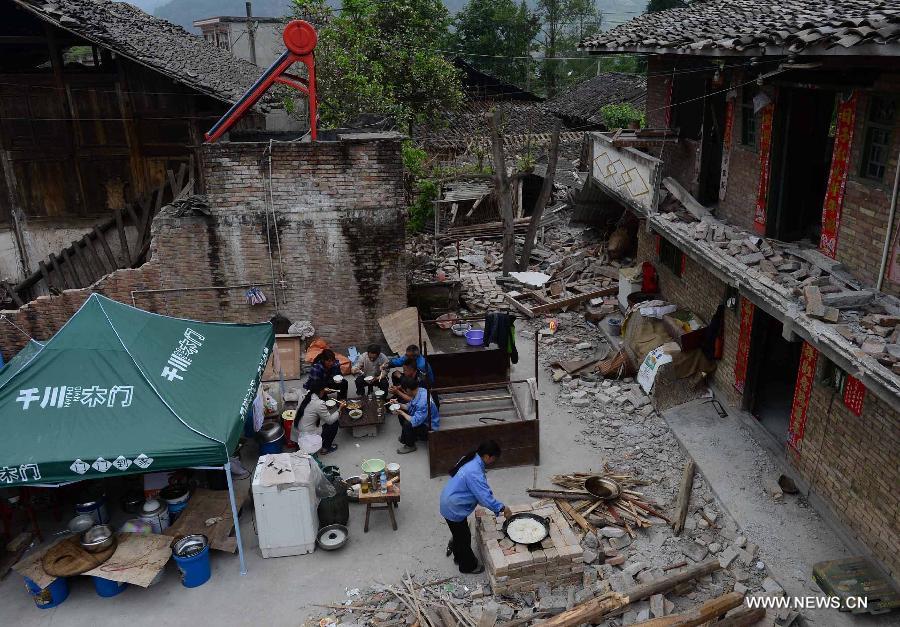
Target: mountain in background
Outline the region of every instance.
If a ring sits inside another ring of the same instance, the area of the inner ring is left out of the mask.
[[[194,31],[192,24],[195,20],[216,16],[245,16],[245,0],[127,0],[132,4],[149,13]],[[612,28],[642,13],[646,7],[648,0],[597,0],[597,5],[604,14],[604,29]],[[291,5],[290,0],[252,0],[254,15],[262,17],[283,17],[289,13]],[[467,0],[443,0],[451,13],[456,13],[466,4]],[[328,3],[336,7],[341,5],[340,0],[332,0]],[[536,5],[536,0],[527,0],[527,4],[532,8]]]

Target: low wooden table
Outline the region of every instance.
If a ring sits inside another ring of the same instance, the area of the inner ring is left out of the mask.
[[[377,426],[385,422],[386,407],[379,415],[378,408],[379,403],[384,402],[373,398],[363,398],[361,399],[351,399],[361,402],[361,408],[364,414],[357,420],[352,420],[349,415],[349,411],[346,407],[342,407],[339,413],[339,426],[346,428],[351,428],[353,437],[365,437],[369,436],[373,437],[377,435]]]
[[[386,494],[380,492],[359,493],[359,503],[366,505],[364,532],[368,532],[370,515],[372,510],[387,510],[394,532],[398,529],[395,515],[394,508],[398,507],[400,499],[400,489],[399,485],[392,485]]]

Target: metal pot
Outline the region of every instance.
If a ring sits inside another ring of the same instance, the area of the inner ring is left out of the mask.
[[[95,525],[83,533],[80,540],[80,543],[83,549],[91,553],[99,553],[115,545],[116,541],[112,528],[108,525]]]
[[[502,530],[504,534],[508,538],[514,542],[519,543],[519,540],[509,535],[508,528],[511,523],[516,520],[526,518],[538,521],[542,526],[544,530],[544,536],[530,544],[537,544],[543,541],[550,533],[550,528],[548,519],[542,516],[528,512],[523,512],[521,513],[514,514],[504,522]]]
[[[140,518],[148,522],[152,525],[154,533],[159,534],[169,527],[170,523],[168,508],[166,504],[154,499],[144,503],[140,514]]]
[[[349,532],[346,526],[338,524],[333,524],[321,528],[317,534],[316,543],[321,549],[328,551],[336,550],[342,548],[347,542],[349,538]]]
[[[183,558],[192,557],[201,553],[208,544],[208,538],[202,534],[191,534],[183,537],[173,542],[172,547],[173,554]]]
[[[121,506],[124,512],[131,514],[136,514],[140,513],[142,507],[145,499],[142,491],[130,491],[123,496],[121,500]]]
[[[85,514],[92,515],[97,524],[107,524],[110,520],[106,503],[106,499],[105,495],[101,495],[96,498],[92,498],[76,504],[75,508],[76,514]]]
[[[617,499],[621,494],[621,488],[618,483],[612,480],[598,476],[591,476],[586,479],[584,485],[586,490],[595,497],[605,501],[609,501]]]
[[[275,442],[284,437],[284,428],[279,422],[273,421],[265,421],[260,429],[258,433],[259,438],[262,443],[268,443]]]
[[[169,485],[162,489],[159,494],[160,498],[168,504],[175,504],[187,501],[189,497],[189,487],[182,485]]]
[[[79,514],[70,520],[67,526],[68,530],[72,533],[82,533],[86,531],[96,524],[96,520],[94,516],[90,514]]]

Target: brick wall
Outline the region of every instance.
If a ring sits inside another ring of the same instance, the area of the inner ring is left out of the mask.
[[[381,337],[376,318],[406,306],[406,280],[402,256],[405,231],[400,145],[394,140],[274,145],[272,166],[274,209],[266,223],[266,194],[269,162],[266,143],[218,144],[206,148],[204,156],[210,215],[179,215],[165,210],[153,220],[151,260],[138,269],[113,272],[90,288],[66,291],[59,297],[41,297],[7,316],[39,341],[50,337],[75,312],[92,291],[158,313],[207,321],[254,322],[269,320],[275,312],[275,293],[272,287],[272,264],[275,272],[280,313],[291,320],[311,320],[319,335],[342,351],[352,344],[362,346]],[[0,346],[6,359],[19,350],[27,339],[11,325],[0,323]],[[259,286],[269,299],[263,306],[249,306],[244,295],[249,284]]]
[[[807,413],[808,417],[799,458],[793,460],[799,472],[810,484],[813,490],[830,502],[833,510],[846,526],[850,528],[896,576],[900,573],[900,494],[896,488],[900,483],[900,467],[897,460],[897,452],[900,448],[900,417],[872,393],[866,393],[862,415],[856,416],[846,408],[840,396],[817,382],[813,387]]]
[[[658,262],[656,254],[656,233],[646,231],[646,222],[642,221],[638,231],[638,250],[635,263],[652,262],[656,268],[661,292],[666,300],[693,312],[707,322],[711,320],[718,306],[724,299],[726,285],[692,259],[687,257],[683,276],[679,277],[666,267]],[[712,380],[716,388],[725,394],[729,403],[736,406],[740,404],[740,397],[734,387],[734,371],[740,322],[737,313],[726,309],[724,317],[724,338],[723,357],[718,362]]]
[[[735,104],[731,152],[729,164],[729,171],[725,198],[718,203],[717,217],[733,224],[749,230],[753,229],[753,225],[759,177],[759,153],[756,145],[751,146],[741,144],[741,130],[743,122],[743,111],[739,105],[741,96],[739,88]]]
[[[846,187],[838,239],[837,259],[846,265],[850,272],[869,285],[874,285],[877,281],[889,213],[890,201],[900,144],[900,133],[895,124],[889,162],[882,182],[877,182],[859,177],[865,138],[865,122],[871,96],[870,92],[860,92],[853,142],[852,161]],[[879,81],[875,88],[880,92],[900,92],[900,76],[893,75]],[[883,291],[900,296],[900,284],[892,282],[886,278],[883,285]],[[893,226],[896,233],[897,218]],[[900,112],[896,121],[900,124]]]

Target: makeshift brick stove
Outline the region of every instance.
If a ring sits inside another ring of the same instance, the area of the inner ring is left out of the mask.
[[[555,505],[532,505],[510,506],[512,513],[530,512],[548,518],[550,522],[550,535],[536,547],[513,543],[502,532],[504,518],[495,518],[491,512],[479,507],[476,511],[476,536],[494,594],[535,591],[542,584],[548,584],[553,587],[581,583],[583,575],[583,550],[577,537],[562,514]]]

